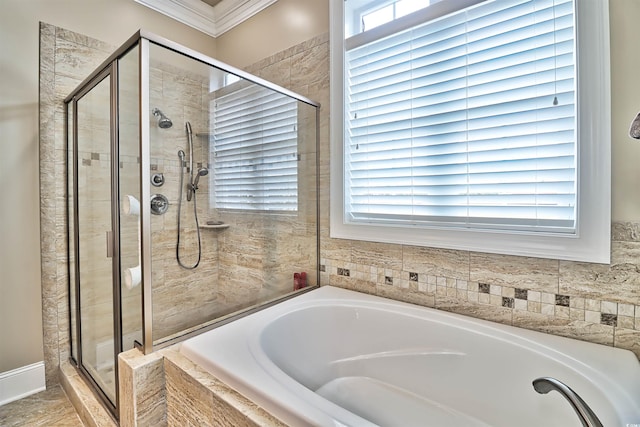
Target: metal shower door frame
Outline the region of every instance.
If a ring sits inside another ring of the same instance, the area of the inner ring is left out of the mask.
[[[118,230],[120,230],[118,194],[119,155],[118,138],[118,72],[117,61],[102,67],[67,98],[64,103],[70,104],[73,112],[73,133],[72,137],[73,157],[73,209],[74,227],[73,231],[75,262],[74,267],[75,283],[68,284],[75,287],[75,305],[77,352],[76,359],[71,358],[72,362],[82,374],[91,384],[99,397],[114,417],[118,418],[119,398],[118,382],[119,378],[117,356],[122,351],[122,343],[120,289],[120,243]],[[107,256],[111,258],[112,283],[114,363],[115,403],[110,399],[83,364],[82,351],[81,284],[80,268],[81,258],[79,240],[79,204],[78,193],[79,189],[78,166],[79,159],[78,150],[78,101],[107,78],[109,79],[110,101],[110,158],[111,230],[107,232]],[[69,316],[73,315],[69,310]]]

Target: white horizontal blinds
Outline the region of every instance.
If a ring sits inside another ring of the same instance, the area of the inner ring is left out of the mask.
[[[440,225],[575,232],[576,169],[574,33],[573,0],[499,0],[490,1],[349,50],[346,54],[348,73],[348,128],[345,152],[346,171],[345,200],[347,219],[353,222],[436,223]]]
[[[295,100],[284,95],[257,85],[248,86],[236,84],[239,89],[218,97],[213,101],[213,139],[214,203],[216,208],[248,210],[287,211],[296,211],[298,198],[297,159],[297,104]]]

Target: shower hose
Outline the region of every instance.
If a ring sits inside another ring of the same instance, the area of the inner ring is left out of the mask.
[[[184,162],[183,157],[179,154],[181,166],[179,190],[179,195],[177,213],[177,233],[176,256],[178,264],[185,269],[194,269],[199,265],[201,258],[201,239],[197,211],[197,205],[196,201],[197,199],[195,190],[193,190],[193,208],[196,228],[197,232],[198,252],[197,262],[190,266],[185,264],[181,261],[180,254],[181,223],[181,210],[183,190]]]

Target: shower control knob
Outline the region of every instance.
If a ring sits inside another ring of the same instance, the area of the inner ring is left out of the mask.
[[[157,174],[153,174],[151,178],[151,184],[154,186],[159,187],[163,185],[165,181],[165,179],[163,173],[155,173]]]
[[[160,194],[156,194],[151,196],[151,213],[156,215],[160,215],[165,214],[169,206],[169,202],[165,195]]]

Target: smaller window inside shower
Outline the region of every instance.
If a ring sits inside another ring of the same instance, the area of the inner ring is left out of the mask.
[[[286,96],[263,87],[239,81],[225,87],[221,94],[211,101],[210,109],[212,116],[213,136],[210,140],[215,184],[211,188],[211,198],[213,206],[218,209],[254,210],[296,212],[298,203],[297,104],[295,100]]]

